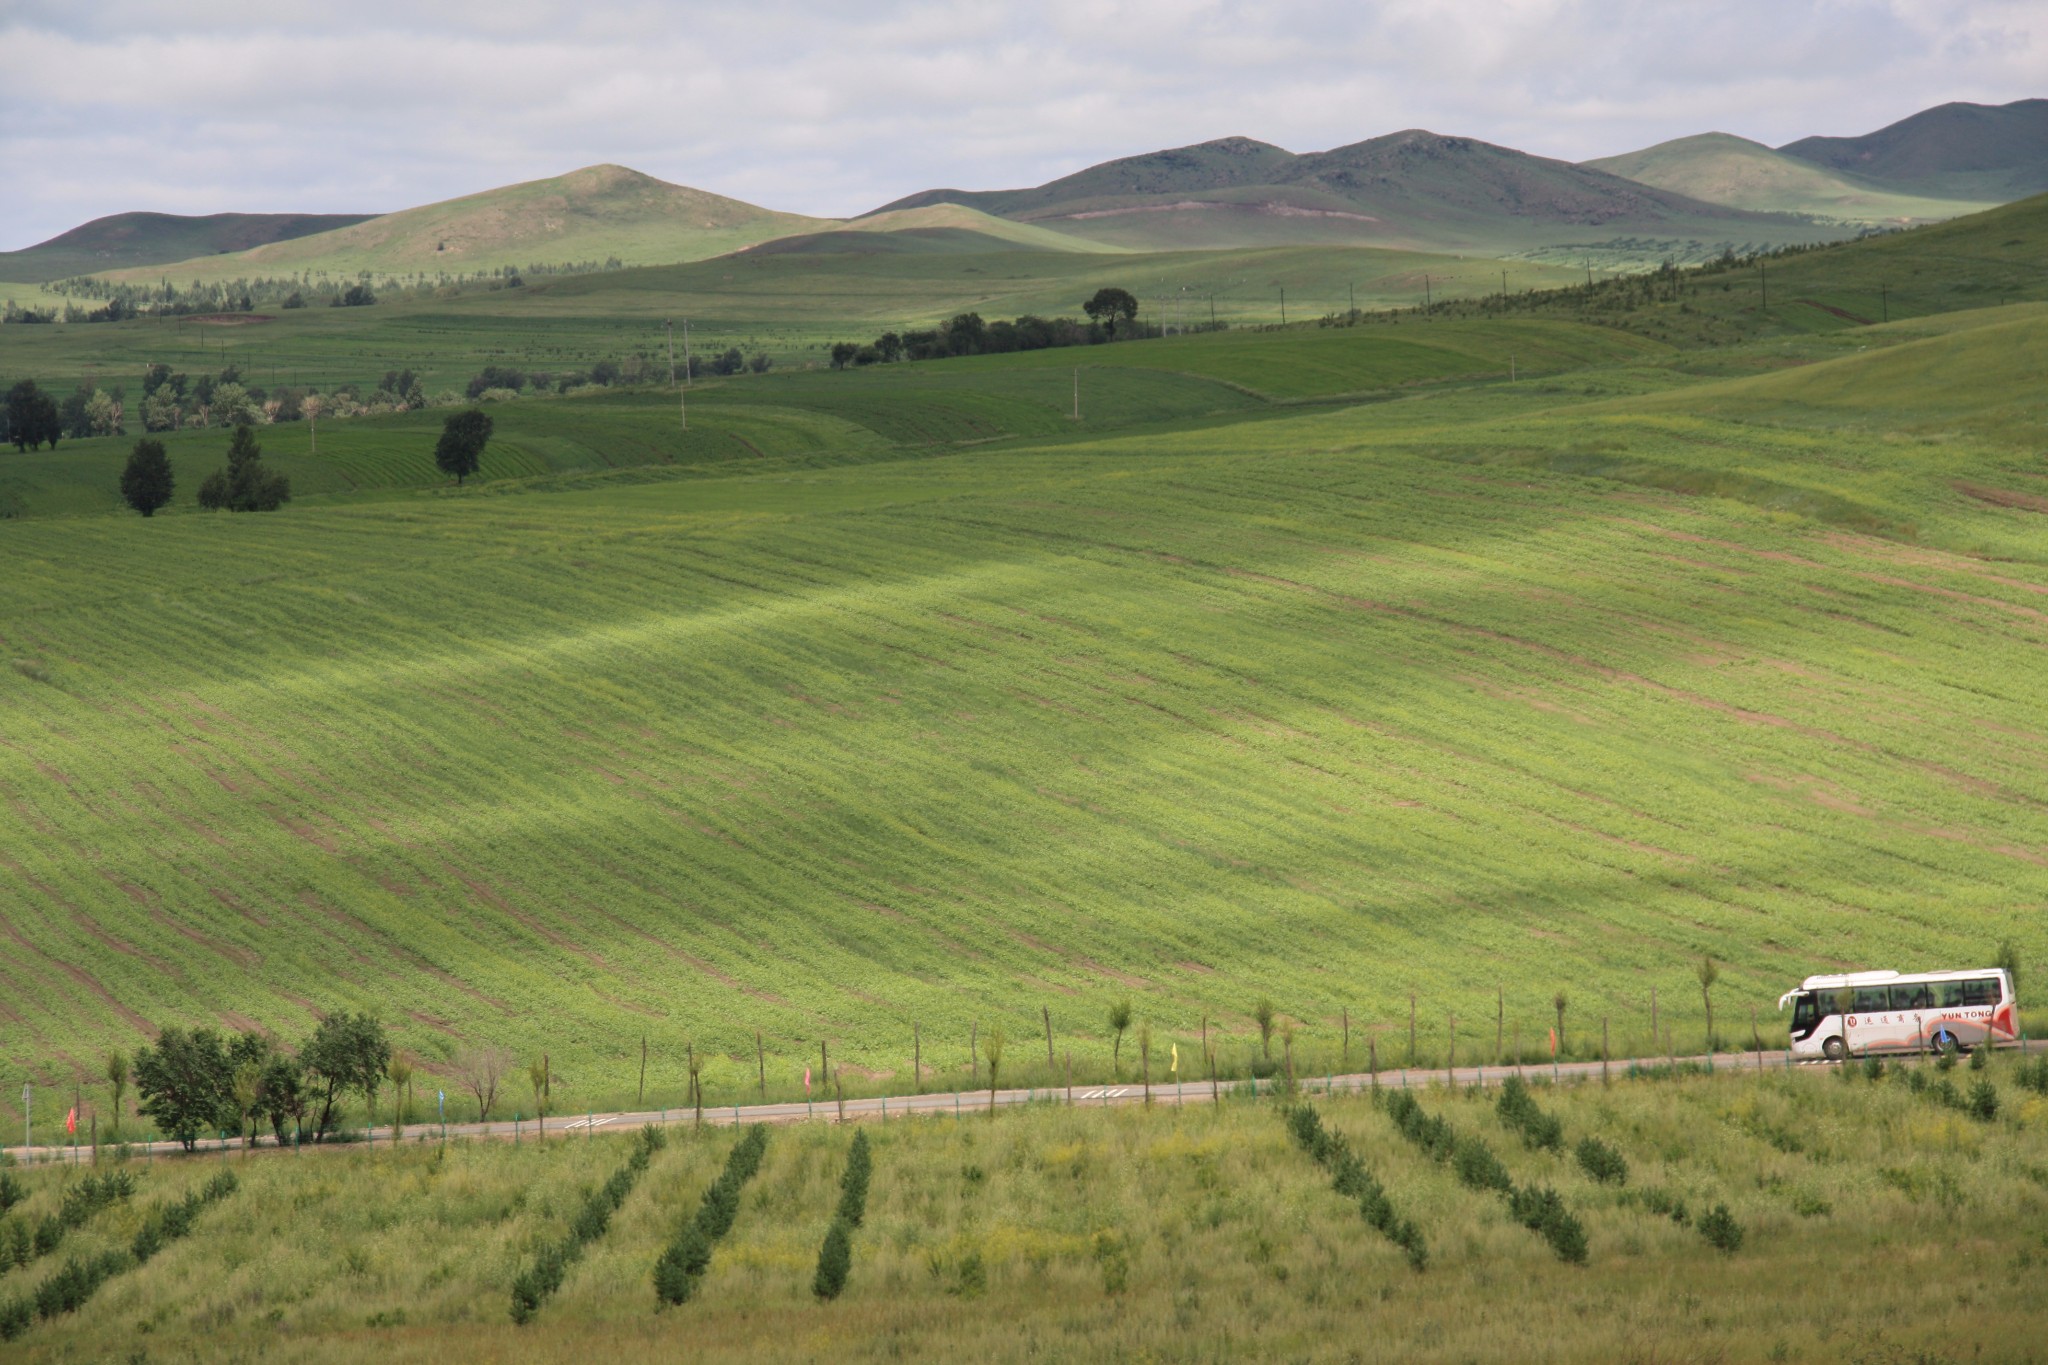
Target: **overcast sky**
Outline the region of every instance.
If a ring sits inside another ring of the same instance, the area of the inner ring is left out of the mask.
[[[1418,125],[1577,161],[1713,129],[1779,144],[1810,133],[1860,134],[1945,100],[1995,103],[2048,94],[2048,4],[2032,0],[1043,0],[1034,3],[752,0],[713,5],[543,0],[0,0],[1,249],[26,246],[96,216],[119,211],[386,211],[607,161],[778,209],[844,217],[921,188],[1029,185],[1110,157],[1239,133],[1308,152]]]

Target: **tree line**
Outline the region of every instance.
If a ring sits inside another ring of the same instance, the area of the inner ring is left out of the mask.
[[[985,321],[977,312],[962,313],[930,329],[883,333],[870,343],[838,342],[831,347],[831,368],[863,367],[875,364],[1089,345],[1161,335],[1157,325],[1137,323],[1138,298],[1122,288],[1104,287],[1081,305],[1086,322],[1064,317],[1050,319],[1028,314],[1009,320]]]

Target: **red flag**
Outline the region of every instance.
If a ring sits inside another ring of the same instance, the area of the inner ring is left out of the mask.
[[[75,1135],[77,1128],[77,1109],[74,1107],[68,1111],[66,1121],[66,1133]]]
[[[812,1081],[812,1075],[811,1070],[807,1065],[804,1075],[804,1083],[807,1094],[810,1092]]]
[[[1557,1033],[1554,1026],[1549,1029],[1549,1040],[1550,1050],[1555,1058],[1557,1051]]]

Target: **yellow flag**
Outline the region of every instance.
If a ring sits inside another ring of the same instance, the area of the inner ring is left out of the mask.
[[[1178,1052],[1177,1043],[1171,1046],[1171,1060],[1170,1073],[1177,1075],[1178,1067]]]

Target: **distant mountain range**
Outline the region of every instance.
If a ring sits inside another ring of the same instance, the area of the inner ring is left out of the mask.
[[[1871,134],[1850,138],[1809,137],[1775,149],[1724,133],[1704,134],[1582,164],[1710,202],[1749,209],[1802,213],[1865,223],[1907,223],[1950,218],[2048,190],[2048,99],[1997,106],[1952,103],[1919,113]]]
[[[851,221],[786,214],[606,165],[383,215],[114,215],[0,259],[0,279],[33,284],[88,272],[136,281],[166,274],[181,282],[314,273],[450,274],[568,262],[677,263],[744,250],[789,254],[1026,250],[1141,251],[1328,244],[1493,254],[1563,254],[1609,242],[1645,257],[1829,240],[1868,224],[1937,221],[2048,189],[2048,99],[2002,105],[1944,104],[1859,138],[1807,137],[1777,149],[1722,133],[1705,134],[1576,165],[1467,138],[1410,130],[1306,155],[1240,136],[1112,160],[1035,187],[1004,190],[935,189],[904,197]]]
[[[1755,242],[1811,235],[1809,226],[1713,204],[1605,172],[1465,138],[1411,130],[1302,156],[1253,139],[1231,138],[1107,162],[1035,188],[1003,191],[932,190],[894,201],[880,213],[950,202],[1110,244],[1151,250],[1315,242],[1483,251],[1515,251],[1575,237],[1643,236]]]

